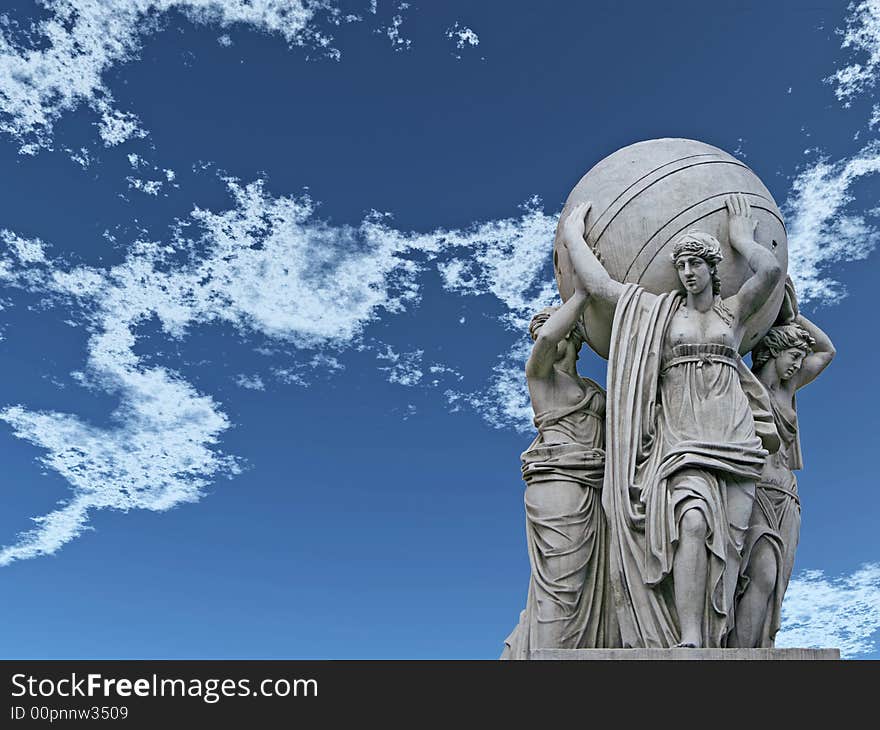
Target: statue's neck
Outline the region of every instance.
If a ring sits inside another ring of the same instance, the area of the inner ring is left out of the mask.
[[[766,387],[771,390],[776,390],[780,384],[778,377],[775,377],[775,367],[772,357],[758,370],[756,374],[759,381]]]
[[[690,308],[700,312],[706,312],[710,310],[714,303],[715,296],[711,286],[708,286],[697,294],[687,293],[687,306]]]

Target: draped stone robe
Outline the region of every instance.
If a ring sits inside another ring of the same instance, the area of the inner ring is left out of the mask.
[[[581,378],[586,393],[581,401],[568,407],[543,412],[534,417],[538,435],[522,456],[522,474],[527,486],[525,495],[527,544],[531,568],[531,574],[525,610],[521,613],[519,623],[505,642],[504,659],[528,659],[531,652],[539,648],[588,648],[609,646],[613,632],[607,625],[609,602],[607,587],[607,527],[601,504],[601,493],[604,471],[604,436],[605,402],[603,389],[590,379]],[[575,485],[581,490],[578,504],[573,510],[561,513],[531,495],[530,487],[537,485]],[[552,647],[538,646],[538,624],[555,622],[557,639]],[[564,440],[548,442],[543,435],[551,429]],[[572,556],[576,556],[575,566],[564,569],[559,567]],[[552,603],[559,609],[552,612],[546,610]]]
[[[799,536],[801,520],[801,510],[795,471],[804,467],[799,436],[796,407],[793,400],[791,416],[779,408],[774,399],[769,398],[781,443],[780,450],[769,456],[756,490],[756,497],[746,541],[743,563],[743,574],[747,571],[752,552],[760,540],[765,540],[775,557],[777,566],[776,585],[761,633],[758,646],[768,648],[773,647],[781,621],[781,606],[792,573]],[[744,574],[739,591],[742,595],[749,590],[749,580]]]
[[[722,647],[734,621],[733,608],[749,512],[738,525],[730,523],[727,502],[733,492],[759,480],[768,448],[778,448],[778,439],[766,392],[734,351],[717,345],[687,345],[671,361],[663,362],[668,325],[684,298],[678,292],[653,297],[636,285],[628,283],[616,306],[609,359],[606,430],[606,468],[602,502],[609,524],[609,575],[622,647],[659,648],[674,646],[681,640],[671,575],[681,516],[689,509],[700,509],[709,527],[706,543],[709,556],[702,634],[705,647]],[[688,468],[688,476],[673,489],[671,477]],[[754,492],[736,497],[753,498]]]

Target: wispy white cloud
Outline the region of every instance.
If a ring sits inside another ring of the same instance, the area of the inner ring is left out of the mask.
[[[835,96],[848,107],[854,98],[874,88],[880,68],[880,0],[865,0],[862,2],[850,4],[845,22],[845,28],[839,31],[842,37],[842,47],[856,54],[859,58],[837,70],[826,80],[835,86]]]
[[[334,226],[313,218],[314,205],[309,198],[271,197],[265,191],[262,181],[243,186],[230,180],[236,207],[220,213],[197,209],[191,215],[205,233],[200,242],[208,252],[191,271],[198,285],[190,284],[193,300],[188,305],[198,318],[220,317],[243,329],[252,329],[302,348],[335,344],[345,347],[362,332],[364,326],[384,312],[400,312],[420,298],[417,276],[422,266],[410,256],[413,248],[410,238],[389,228],[381,216],[371,215],[358,226]]]
[[[176,10],[195,23],[222,28],[245,27],[282,37],[289,45],[314,49],[329,57],[337,58],[340,52],[332,47],[330,37],[319,28],[321,17],[335,24],[343,21],[342,15],[332,0],[43,0],[46,16],[34,26],[20,26],[6,14],[6,22],[0,26],[0,130],[17,140],[23,153],[31,154],[51,145],[55,124],[62,115],[86,104],[96,112],[99,135],[106,146],[114,146],[132,138],[146,136],[136,112],[118,109],[104,77],[111,68],[138,58],[143,37],[160,29],[169,11]],[[398,30],[403,18],[398,12],[392,25],[394,45],[408,45]],[[356,16],[345,16],[348,23]]]
[[[0,231],[0,238],[14,256],[20,263],[27,264],[47,263],[45,245],[40,239],[25,239],[8,230],[4,229]]]
[[[87,169],[92,163],[92,155],[86,147],[81,147],[77,150],[67,147],[63,147],[64,151],[68,154],[71,160],[77,164],[83,169]]]
[[[436,363],[428,366],[428,371],[432,377],[430,380],[430,384],[435,387],[441,384],[441,379],[450,377],[459,382],[463,381],[464,377],[457,369],[444,364]]]
[[[479,45],[479,37],[470,27],[460,25],[457,21],[453,26],[446,31],[446,37],[450,39],[454,40],[456,48],[462,49],[469,45],[474,46]]]
[[[137,327],[161,307],[147,266],[133,260],[109,272],[87,268],[67,270],[62,263],[49,261],[35,242],[25,242],[7,233],[3,237],[16,259],[8,254],[0,257],[0,277],[6,284],[58,297],[68,309],[82,308],[89,332],[86,368],[75,376],[84,385],[112,394],[120,403],[110,415],[111,426],[98,427],[73,414],[50,411],[32,411],[22,404],[10,405],[0,410],[0,418],[8,423],[16,435],[44,451],[40,461],[68,481],[72,494],[60,508],[34,520],[37,526],[20,534],[15,542],[0,550],[0,564],[54,552],[86,529],[90,513],[99,509],[163,511],[181,503],[197,501],[204,487],[220,474],[235,475],[241,466],[217,448],[218,437],[230,424],[212,397],[198,392],[177,373],[164,367],[146,367],[133,352]]]
[[[447,389],[444,394],[453,411],[459,410],[462,406],[466,406],[481,414],[488,424],[498,429],[513,428],[521,433],[528,433],[534,430],[533,421],[533,413],[525,380],[524,365],[531,347],[531,341],[526,335],[519,338],[509,351],[499,356],[497,364],[493,368],[487,386],[471,391]]]
[[[136,114],[115,109],[107,99],[99,99],[93,105],[95,109],[100,115],[100,120],[98,124],[99,134],[106,147],[113,147],[121,144],[131,139],[144,139],[149,133],[142,128],[140,120]]]
[[[384,35],[390,40],[393,50],[398,51],[406,51],[410,49],[412,45],[411,39],[405,37],[401,30],[404,20],[403,13],[410,8],[409,2],[400,2],[397,6],[397,13],[393,15],[387,26],[377,29],[376,32]],[[376,9],[371,7],[371,12],[375,14]]]
[[[252,375],[242,374],[237,374],[234,379],[236,384],[240,387],[245,389],[252,390],[261,391],[265,390],[265,385],[262,379],[258,374]]]
[[[326,373],[334,373],[345,369],[344,364],[339,361],[336,357],[328,355],[324,353],[318,353],[312,357],[309,363],[310,367],[320,370]]]
[[[219,476],[236,474],[240,465],[217,449],[218,437],[230,424],[216,400],[198,391],[173,370],[145,366],[134,353],[139,325],[155,317],[168,337],[181,338],[195,324],[218,319],[302,346],[341,341],[355,336],[380,308],[392,311],[417,298],[412,277],[418,268],[400,256],[396,240],[375,240],[382,227],[374,220],[365,221],[361,229],[337,228],[310,220],[312,208],[308,200],[266,197],[260,183],[244,186],[229,182],[236,206],[226,212],[194,211],[190,223],[201,227],[199,239],[176,237],[172,245],[138,240],[125,262],[107,271],[85,267],[70,270],[46,260],[41,245],[6,232],[7,254],[0,263],[0,275],[7,284],[49,294],[83,307],[90,331],[83,382],[118,397],[120,405],[111,416],[114,426],[100,429],[71,414],[30,410],[23,404],[8,406],[0,414],[17,435],[43,450],[42,462],[67,479],[73,492],[63,507],[36,520],[37,525],[0,552],[0,563],[53,552],[85,530],[89,513],[101,508],[162,510],[200,498],[204,486]],[[171,256],[183,252],[191,255],[193,261],[179,268],[168,264]],[[315,364],[333,368],[339,365],[329,358]]]
[[[297,385],[304,387],[309,387],[309,383],[304,376],[300,373],[298,368],[294,367],[277,368],[277,367],[272,369],[272,373],[281,383]]]
[[[444,393],[453,410],[466,406],[476,411],[494,428],[513,428],[525,434],[533,429],[533,418],[523,369],[531,344],[527,334],[528,323],[533,313],[559,299],[552,273],[551,256],[557,216],[544,213],[539,199],[534,198],[522,206],[522,216],[478,224],[464,231],[438,233],[444,243],[451,246],[452,255],[437,264],[446,289],[464,295],[493,297],[504,305],[500,321],[516,334],[510,349],[499,356],[486,384],[474,389],[449,388]]]
[[[157,197],[163,186],[164,182],[163,180],[145,180],[140,178],[136,178],[132,176],[127,176],[126,179],[130,188],[143,192],[148,195]]]
[[[219,321],[305,354],[294,362],[269,369],[278,381],[307,386],[313,373],[331,373],[343,367],[338,354],[362,345],[369,324],[418,305],[426,269],[435,267],[446,291],[469,297],[489,297],[498,304],[499,322],[513,333],[513,347],[499,357],[487,383],[466,389],[459,381],[444,393],[452,409],[473,408],[494,427],[532,431],[532,415],[522,369],[531,344],[525,331],[531,313],[557,299],[549,259],[557,216],[544,213],[538,200],[529,201],[516,217],[479,223],[464,229],[421,233],[396,230],[388,216],[372,213],[356,225],[334,225],[315,216],[315,204],[306,196],[272,196],[262,180],[246,184],[227,178],[232,205],[220,212],[196,208],[165,242],[136,240],[124,262],[107,270],[87,267],[71,268],[49,260],[44,244],[4,232],[7,255],[0,259],[0,276],[6,283],[49,294],[81,305],[90,331],[83,381],[119,397],[113,427],[97,428],[70,414],[31,411],[19,403],[0,413],[18,435],[44,450],[43,461],[70,482],[73,494],[64,506],[41,519],[0,555],[0,562],[51,552],[86,529],[88,516],[94,509],[163,509],[199,498],[208,482],[235,474],[241,465],[218,449],[220,436],[230,425],[220,403],[198,391],[174,370],[146,366],[133,352],[140,326],[154,320],[169,339],[181,338],[200,324]],[[447,375],[456,368],[446,364],[423,364],[424,351],[382,350],[389,378],[403,385],[438,386],[424,374]],[[862,169],[855,163],[804,178],[795,188],[815,208],[819,196],[834,211],[840,207],[830,195],[816,192],[817,184],[835,179],[840,202]],[[812,249],[793,243],[793,255],[808,274],[810,260],[797,252]],[[817,267],[829,258],[821,243],[809,244],[820,251],[813,259]]]
[[[472,48],[478,46],[480,42],[478,35],[472,29],[455,21],[454,25],[447,29],[445,34],[446,38],[452,40],[454,44],[454,50],[453,54],[459,61],[462,57],[462,51],[468,48]]]
[[[806,571],[792,580],[786,593],[782,609],[782,626],[777,638],[777,647],[839,648],[844,659],[876,651],[877,632],[880,628],[880,564],[865,564],[851,575],[828,577],[821,571]]]
[[[855,156],[833,163],[825,159],[820,159],[800,172],[794,179],[784,210],[788,223],[790,258],[789,270],[803,302],[831,303],[840,299],[845,293],[844,287],[833,276],[829,268],[835,263],[865,259],[877,246],[879,233],[873,212],[853,212],[850,205],[855,199],[854,188],[861,179],[880,172],[880,141],[871,141]]]
[[[319,352],[310,358],[306,357],[293,360],[290,364],[283,367],[275,366],[270,369],[271,374],[280,382],[289,385],[295,385],[303,387],[310,387],[313,382],[320,379],[326,380],[345,369],[345,364],[336,357],[323,352]],[[263,347],[255,348],[255,352],[268,355],[279,355],[278,351]]]
[[[437,265],[447,290],[466,295],[492,295],[507,307],[502,321],[512,330],[524,331],[533,312],[547,305],[557,296],[551,268],[552,248],[557,220],[557,216],[544,214],[539,198],[533,198],[522,206],[521,217],[503,219],[477,224],[462,231],[438,231],[434,234],[453,255]]]
[[[148,366],[134,351],[139,331],[146,322],[156,322],[166,337],[177,340],[201,324],[220,321],[304,353],[297,362],[270,370],[279,381],[307,386],[310,371],[327,375],[344,367],[335,353],[360,345],[366,327],[380,317],[404,311],[420,302],[421,276],[428,265],[441,265],[443,283],[451,291],[496,297],[504,306],[503,323],[516,328],[532,305],[552,293],[546,269],[554,222],[531,201],[520,217],[478,224],[468,229],[417,233],[396,231],[388,217],[372,212],[358,225],[333,225],[314,216],[315,204],[306,196],[271,196],[262,181],[245,184],[227,178],[232,205],[220,212],[197,208],[173,230],[167,241],[136,240],[123,262],[110,268],[72,267],[48,258],[44,243],[3,232],[6,252],[0,259],[0,278],[5,284],[56,297],[68,317],[78,311],[91,334],[86,346],[86,365],[79,377],[81,383],[107,392],[120,400],[108,427],[96,427],[73,414],[29,410],[25,404],[9,405],[0,414],[15,434],[42,449],[42,461],[70,482],[71,497],[0,554],[0,563],[55,551],[87,528],[89,514],[98,508],[161,510],[200,498],[206,483],[237,473],[241,465],[218,448],[220,435],[231,425],[219,402],[192,386],[175,369]],[[392,382],[410,386],[422,383],[426,368],[422,349],[399,353],[386,346],[379,354]],[[241,387],[266,387],[261,378],[238,377]],[[447,373],[447,366],[434,364],[434,375]],[[470,403],[480,404],[478,394],[470,393]]]
[[[406,386],[415,386],[421,381],[424,374],[421,368],[424,351],[420,349],[408,352],[398,353],[389,345],[385,345],[384,351],[377,352],[377,360],[390,362],[388,366],[380,366],[378,370],[387,373],[388,382]]]
[[[74,415],[49,411],[31,411],[20,405],[3,408],[0,417],[12,427],[14,434],[47,452],[39,460],[67,480],[73,494],[60,508],[34,519],[35,527],[18,535],[15,543],[0,549],[0,565],[55,552],[86,529],[90,512],[101,509],[164,511],[182,503],[197,501],[217,473],[236,474],[240,470],[234,459],[213,448],[229,423],[210,396],[201,394],[169,370],[119,366],[113,355],[102,363],[103,349],[115,337],[109,333],[97,336],[92,344],[92,376],[101,380],[100,387],[119,396],[122,404],[112,415],[115,427],[99,428]]]
[[[790,270],[803,302],[832,303],[845,296],[845,289],[829,270],[834,264],[864,259],[877,248],[879,233],[874,212],[856,212],[857,188],[860,182],[880,171],[880,141],[867,142],[856,154],[833,161],[829,156],[821,154],[794,177],[789,195],[783,208],[789,225]],[[848,107],[856,97],[874,88],[880,67],[880,0],[866,0],[849,5],[842,35],[842,48],[860,58],[840,68],[826,80],[835,86],[835,96]],[[875,104],[867,128],[873,129],[879,119]],[[818,147],[805,153],[819,153]]]
[[[129,188],[140,191],[152,196],[158,196],[165,186],[169,185],[175,188],[180,187],[175,183],[176,173],[172,169],[160,167],[151,163],[138,153],[128,153],[127,157],[129,164],[133,170],[148,174],[159,175],[158,179],[148,179],[132,175],[125,178]]]

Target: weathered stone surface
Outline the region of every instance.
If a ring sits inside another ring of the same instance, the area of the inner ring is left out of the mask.
[[[533,660],[566,660],[583,661],[610,660],[614,661],[627,660],[647,661],[654,660],[676,661],[723,660],[743,661],[752,660],[840,660],[840,653],[838,649],[809,649],[801,648],[773,649],[764,648],[750,649],[685,649],[671,648],[669,649],[542,649],[532,652],[529,658]]]
[[[794,393],[822,373],[836,353],[829,337],[799,312],[793,284],[786,280],[787,254],[784,226],[769,192],[744,164],[716,148],[689,140],[664,139],[631,145],[598,163],[575,188],[559,221],[554,265],[564,305],[537,313],[529,329],[535,342],[525,370],[539,436],[522,456],[531,578],[526,607],[505,643],[504,658],[717,659],[839,659],[837,650],[773,650],[799,533],[800,507],[795,471],[803,467]],[[608,357],[607,392],[576,372],[577,352],[583,340]],[[754,359],[750,370],[740,355],[750,349]]]
[[[592,380],[580,377],[576,368],[577,354],[584,336],[577,324],[588,298],[581,292],[571,297],[561,308],[551,307],[537,313],[530,324],[530,333],[535,343],[525,369],[538,435],[521,457],[523,478],[528,486],[525,495],[527,547],[532,568],[526,604],[518,624],[505,643],[504,658],[525,659],[532,648],[548,646],[573,648],[608,645],[615,640],[607,622],[612,608],[607,583],[606,525],[600,497],[604,472],[604,425],[605,397],[603,389]]]
[[[725,197],[732,193],[745,193],[758,226],[755,234],[757,242],[774,253],[784,271],[788,265],[787,235],[779,209],[768,189],[745,163],[720,149],[692,139],[653,139],[626,146],[603,159],[587,172],[571,192],[561,214],[555,242],[554,262],[557,281],[563,301],[574,293],[574,273],[562,242],[562,229],[574,206],[587,200],[593,204],[585,241],[598,253],[610,276],[621,283],[636,282],[655,295],[678,288],[678,281],[669,257],[674,236],[691,228],[698,228],[719,239],[725,259],[721,268],[722,298],[735,294],[751,273],[744,258],[733,254],[728,239]],[[612,312],[602,301],[592,300],[583,315],[588,344],[601,356],[607,358],[611,332]],[[740,347],[741,354],[749,351],[770,327],[778,313],[783,291],[780,283],[754,317]]]

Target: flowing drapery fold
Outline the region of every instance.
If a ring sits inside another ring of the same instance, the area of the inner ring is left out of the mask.
[[[522,456],[522,472],[525,483],[526,534],[531,573],[525,609],[516,628],[506,640],[503,658],[527,659],[532,651],[541,648],[541,625],[554,624],[552,648],[587,648],[607,646],[614,641],[608,622],[611,617],[609,596],[607,590],[607,527],[601,503],[601,492],[604,474],[604,395],[600,386],[589,379],[582,379],[586,392],[581,401],[568,407],[540,413],[534,418],[539,434]],[[561,489],[576,497],[561,501],[552,498],[552,491]],[[547,442],[544,434],[552,429],[560,442]]]
[[[732,349],[714,344],[681,346],[664,362],[668,326],[684,297],[678,293],[652,296],[636,285],[626,285],[615,310],[609,359],[606,428],[606,468],[602,502],[609,524],[609,577],[623,647],[671,647],[681,640],[670,577],[682,516],[691,509],[700,510],[708,527],[706,545],[709,555],[703,629],[704,646],[722,646],[733,625],[733,606],[754,488],[768,451],[778,448],[779,443],[768,397],[760,384]]]

